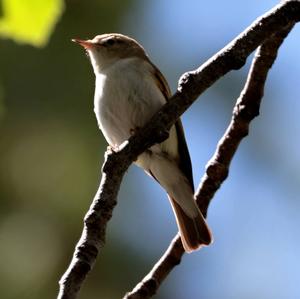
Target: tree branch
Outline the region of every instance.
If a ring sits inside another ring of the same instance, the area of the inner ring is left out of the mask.
[[[87,275],[92,268],[100,249],[104,246],[106,226],[112,215],[112,210],[116,204],[116,200],[122,178],[125,172],[138,155],[154,144],[159,143],[167,138],[169,129],[186,109],[195,101],[197,97],[221,77],[232,69],[237,69],[243,66],[250,53],[273,34],[300,20],[300,1],[286,1],[277,6],[261,17],[235,39],[227,46],[214,56],[198,69],[187,73],[181,78],[178,90],[169,101],[150,121],[146,126],[124,143],[118,152],[106,153],[102,171],[103,173],[99,188],[88,212],[85,217],[82,235],[77,245],[70,265],[60,281],[59,299],[72,299],[76,297]],[[212,181],[211,186],[218,185],[218,181]],[[209,176],[209,180],[213,180],[213,176]],[[208,167],[207,174],[212,168]]]
[[[206,172],[200,183],[196,194],[197,202],[203,214],[206,215],[209,204],[215,193],[227,177],[231,161],[242,139],[248,135],[250,122],[258,115],[261,101],[268,72],[276,58],[278,50],[284,39],[292,29],[293,25],[291,25],[273,36],[259,47],[253,59],[246,83],[234,107],[231,121],[226,131],[220,140],[213,156],[208,163],[206,167]],[[184,253],[184,250],[181,244],[180,236],[177,234],[173,239],[167,250],[147,276],[134,288],[132,292],[126,294],[124,299],[144,299],[149,298],[155,294],[160,285],[173,268],[181,262],[181,258]]]

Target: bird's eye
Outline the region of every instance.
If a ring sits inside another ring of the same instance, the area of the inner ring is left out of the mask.
[[[105,45],[113,46],[111,45],[115,44],[116,40],[115,42],[115,39],[111,39],[113,38],[109,39],[105,41]]]

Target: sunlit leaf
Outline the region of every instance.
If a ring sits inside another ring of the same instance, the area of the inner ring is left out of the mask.
[[[0,21],[0,35],[13,39],[18,42],[28,43],[37,46],[44,46],[47,42],[51,34],[58,19],[61,15],[64,8],[64,4],[62,0],[2,0],[2,9],[3,15]]]

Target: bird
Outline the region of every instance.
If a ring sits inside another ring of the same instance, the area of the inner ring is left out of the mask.
[[[82,46],[90,59],[95,76],[94,110],[99,127],[111,148],[117,150],[119,146],[148,122],[151,118],[171,97],[171,93],[168,83],[160,71],[151,61],[144,48],[134,38],[118,33],[108,33],[95,36],[93,39],[72,39],[72,41]],[[194,198],[194,187],[191,161],[183,129],[182,123],[179,118],[169,131],[169,137],[161,143],[152,146],[140,155],[134,163],[140,167],[158,182],[166,192],[173,210],[184,250],[189,253],[208,245],[212,242],[212,234]]]

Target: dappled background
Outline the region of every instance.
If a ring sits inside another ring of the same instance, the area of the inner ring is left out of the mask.
[[[94,74],[81,48],[71,43],[71,37],[90,38],[97,34],[108,32],[119,32],[133,36],[144,45],[154,63],[158,65],[169,81],[174,92],[181,74],[198,66],[225,45],[256,18],[277,3],[277,1],[220,1],[136,0],[90,1],[69,0],[64,3],[58,0],[33,1],[1,0],[0,38],[0,280],[1,298],[15,299],[56,298],[59,279],[68,265],[75,245],[81,233],[82,221],[97,188],[106,144],[97,126],[93,111]],[[269,76],[260,115],[252,124],[250,136],[243,141],[233,161],[229,176],[209,207],[208,220],[214,234],[215,242],[209,247],[184,257],[182,264],[171,273],[155,298],[185,299],[190,298],[217,299],[253,298],[262,299],[292,299],[300,297],[299,227],[300,223],[300,154],[299,87],[300,79],[299,47],[300,31],[298,26],[289,36],[280,50],[280,55]],[[167,247],[176,230],[175,220],[165,194],[160,187],[136,167],[132,165],[124,179],[114,214],[108,226],[107,241],[94,269],[84,285],[80,298],[119,298],[135,285]],[[205,165],[211,156],[230,119],[232,107],[244,83],[250,61],[242,70],[230,73],[211,88],[184,114],[183,121],[193,163],[196,186],[203,174]]]

